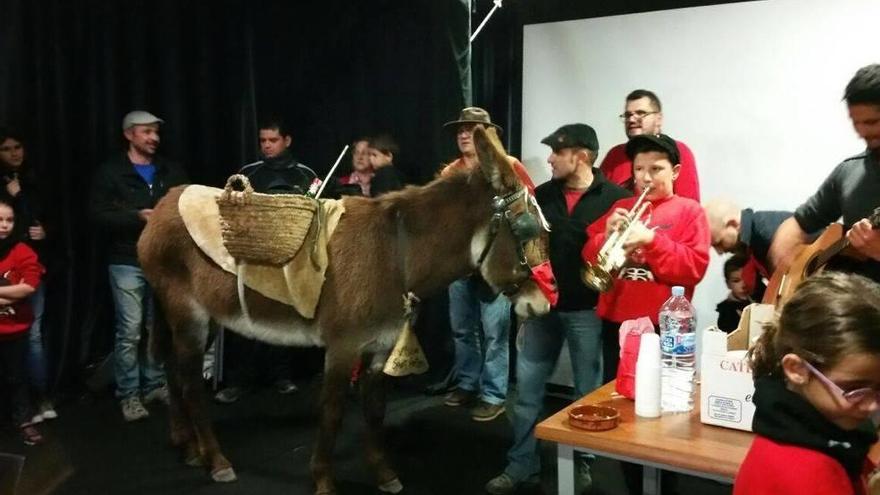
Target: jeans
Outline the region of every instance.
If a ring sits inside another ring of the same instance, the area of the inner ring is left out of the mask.
[[[507,395],[509,360],[509,334],[511,302],[503,295],[499,295],[491,302],[483,302],[478,298],[475,284],[469,277],[452,282],[449,287],[449,296],[450,318],[455,350],[454,366],[457,377],[457,388],[467,391],[479,391],[481,400],[496,405],[504,403]]]
[[[564,312],[553,311],[542,317],[526,320],[517,341],[517,396],[512,414],[514,442],[508,453],[508,464],[504,471],[516,482],[520,482],[540,472],[540,460],[537,440],[534,436],[534,429],[543,411],[545,392],[545,383],[554,370],[562,348],[563,342],[567,340],[570,353],[576,396],[582,397],[600,385],[600,358],[602,347],[602,332],[601,321],[592,310]]]
[[[0,387],[5,380],[7,387],[7,395],[4,399],[8,398],[12,408],[12,419],[15,425],[19,426],[30,421],[32,412],[27,385],[26,367],[25,363],[29,345],[27,336],[22,333],[10,338],[0,339]]]
[[[29,383],[38,394],[38,400],[45,400],[48,388],[48,376],[46,355],[42,327],[45,303],[45,292],[44,285],[40,284],[36,290],[30,297],[28,302],[32,308],[34,319],[29,331],[29,342],[27,360]]]
[[[165,381],[164,371],[153,360],[145,345],[141,346],[141,335],[153,325],[153,294],[141,270],[138,266],[122,265],[109,265],[110,284],[115,308],[115,329],[114,370],[116,382],[116,397],[123,399],[135,396],[142,390],[146,393],[163,385]]]

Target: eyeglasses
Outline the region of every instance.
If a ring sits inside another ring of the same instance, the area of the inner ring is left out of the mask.
[[[632,117],[636,117],[637,120],[641,120],[645,117],[649,115],[661,113],[658,111],[650,111],[639,110],[632,112],[625,112],[618,117],[624,122],[628,121]]]
[[[807,368],[824,384],[842,397],[851,404],[858,404],[866,400],[871,399],[875,402],[880,403],[880,391],[865,387],[849,391],[845,391],[829,379],[806,360],[802,360]]]

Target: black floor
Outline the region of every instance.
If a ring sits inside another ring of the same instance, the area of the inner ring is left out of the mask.
[[[228,484],[214,484],[204,469],[187,467],[169,443],[166,411],[160,406],[150,406],[151,418],[131,424],[124,423],[116,402],[110,395],[60,406],[58,419],[40,426],[47,443],[34,447],[24,447],[16,433],[7,429],[0,434],[0,451],[27,456],[17,494],[22,495],[162,494],[263,495],[296,495],[313,493],[308,467],[317,419],[316,402],[318,382],[302,383],[300,391],[284,397],[269,389],[252,393],[233,405],[212,405],[212,417],[222,448],[236,469],[239,481]],[[404,486],[403,494],[482,494],[485,482],[502,471],[511,434],[508,421],[503,417],[488,423],[472,422],[465,409],[445,407],[440,396],[425,396],[418,382],[398,382],[391,392],[386,423],[387,450]],[[337,443],[335,468],[338,490],[341,495],[379,494],[359,452],[362,427],[359,403],[353,396]],[[600,458],[594,466],[595,494],[624,494],[619,464]],[[540,485],[526,486],[518,494],[556,494],[555,447],[545,444],[542,454],[545,467]],[[714,494],[730,493],[729,487],[693,480],[680,486],[679,493]],[[558,410],[566,402],[550,398],[548,408]]]

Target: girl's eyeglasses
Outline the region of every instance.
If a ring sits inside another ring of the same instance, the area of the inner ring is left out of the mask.
[[[802,359],[806,367],[823,383],[833,391],[840,395],[851,404],[858,404],[869,399],[874,401],[880,403],[880,391],[865,387],[849,391],[845,391],[829,379],[811,364],[807,361]]]

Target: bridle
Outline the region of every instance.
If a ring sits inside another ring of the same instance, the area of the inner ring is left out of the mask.
[[[527,188],[523,188],[503,196],[499,195],[494,196],[492,200],[493,215],[490,221],[488,239],[476,263],[476,268],[479,269],[494,244],[502,224],[506,223],[516,241],[517,254],[519,258],[520,267],[526,268],[526,272],[531,273],[531,267],[528,262],[525,250],[526,243],[538,237],[543,229],[549,232],[549,227],[540,210],[535,199],[529,194]],[[502,288],[502,292],[507,295],[512,294],[519,290],[521,281]],[[512,206],[522,198],[525,209],[518,213],[512,211]],[[538,209],[538,215],[529,211],[528,207],[530,203]],[[525,277],[523,281],[529,278]]]

